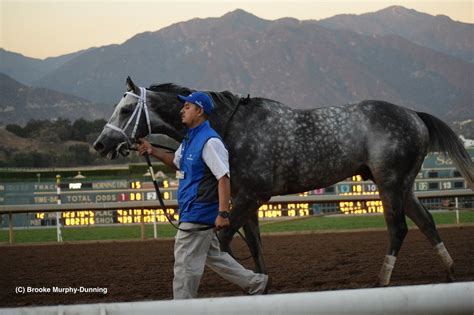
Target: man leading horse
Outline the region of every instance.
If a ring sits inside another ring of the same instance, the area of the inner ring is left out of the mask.
[[[209,124],[208,117],[212,112],[214,107],[212,100],[206,92],[194,92],[188,96],[178,95],[178,99],[184,103],[180,112],[182,122],[188,130],[185,138],[175,153],[162,149],[152,147],[148,141],[141,139],[138,148],[140,154],[148,154],[155,157],[176,171],[179,182],[178,197],[180,221],[175,241],[174,253],[175,259],[174,268],[173,295],[175,299],[196,298],[201,278],[206,265],[227,280],[237,285],[250,294],[260,294],[268,292],[269,280],[268,275],[256,273],[243,267],[230,255],[226,252],[221,251],[219,241],[214,230],[205,227],[214,227],[219,230],[229,227],[230,194],[230,187],[228,153],[221,138]]]

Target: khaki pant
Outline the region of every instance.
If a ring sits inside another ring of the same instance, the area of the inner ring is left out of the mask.
[[[201,278],[206,264],[209,267],[223,278],[237,285],[250,294],[261,294],[265,289],[268,279],[267,275],[256,273],[243,267],[227,253],[220,251],[219,242],[213,228],[205,231],[191,232],[186,232],[178,230],[175,240],[175,247],[174,251],[175,259],[174,270],[173,291],[174,299],[183,299],[196,298]],[[204,225],[184,222],[180,224],[180,228],[185,229],[189,229],[203,226]]]

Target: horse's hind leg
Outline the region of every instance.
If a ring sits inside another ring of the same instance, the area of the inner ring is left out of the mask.
[[[380,188],[380,193],[384,209],[384,215],[389,234],[389,247],[379,274],[379,285],[383,286],[387,286],[390,282],[391,275],[396,261],[396,259],[408,230],[403,209],[403,197],[407,190],[400,187],[403,185],[391,185],[390,187]]]
[[[421,204],[412,191],[407,194],[405,201],[405,214],[418,226],[421,231],[428,239],[434,248],[435,252],[441,259],[447,271],[447,277],[448,281],[454,281],[454,263],[438,233],[432,216],[426,208]]]

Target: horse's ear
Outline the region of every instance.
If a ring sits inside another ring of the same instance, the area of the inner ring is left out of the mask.
[[[138,88],[134,83],[130,77],[129,75],[126,80],[126,87],[128,92],[132,91],[136,93],[137,93],[139,89]]]

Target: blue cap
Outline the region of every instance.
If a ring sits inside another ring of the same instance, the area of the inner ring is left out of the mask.
[[[202,108],[207,115],[211,114],[214,108],[214,106],[213,102],[211,98],[208,94],[204,92],[196,91],[186,97],[187,96],[178,95],[178,99],[182,101],[183,102],[188,102],[196,105]]]

